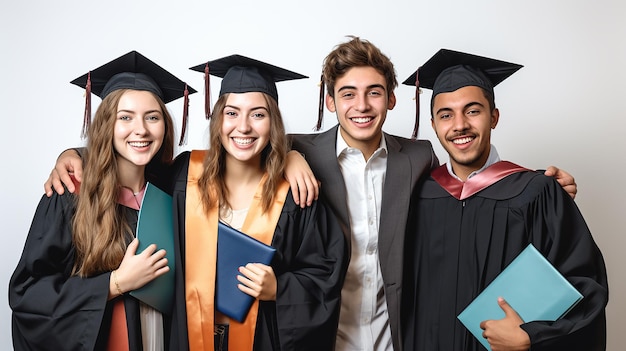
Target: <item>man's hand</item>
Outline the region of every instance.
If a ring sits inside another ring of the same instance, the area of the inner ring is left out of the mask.
[[[497,302],[505,314],[505,318],[498,320],[487,320],[480,323],[480,328],[484,330],[483,337],[487,339],[491,347],[492,351],[527,351],[530,347],[530,339],[528,334],[519,326],[524,323],[517,313],[504,299],[500,297]]]
[[[82,180],[82,173],[83,169],[82,164],[82,159],[74,149],[66,149],[58,158],[55,167],[51,172],[49,177],[44,184],[44,191],[49,198],[53,193],[53,188],[59,194],[63,194],[64,190],[63,183],[67,188],[72,194],[77,190],[71,176],[73,176],[79,184]]]
[[[313,201],[318,199],[319,193],[319,184],[308,164],[302,155],[299,152],[291,150],[287,155],[284,178],[290,183],[291,189],[295,203],[300,205],[301,209],[311,205]]]
[[[550,176],[554,177],[557,181],[570,196],[574,199],[577,193],[577,186],[574,177],[565,171],[554,166],[550,166],[544,173],[546,176]]]

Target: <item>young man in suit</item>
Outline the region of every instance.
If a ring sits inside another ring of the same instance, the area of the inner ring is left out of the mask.
[[[320,134],[292,135],[292,148],[302,153],[316,176],[322,183],[321,189],[339,220],[350,247],[350,261],[342,293],[342,302],[336,346],[336,350],[401,350],[400,325],[404,240],[410,196],[419,179],[439,164],[429,141],[416,141],[383,133],[382,128],[388,112],[394,108],[396,101],[394,93],[397,82],[394,65],[377,47],[365,40],[356,37],[339,45],[324,60],[323,79],[328,88],[324,103],[329,111],[337,115],[338,125]]]

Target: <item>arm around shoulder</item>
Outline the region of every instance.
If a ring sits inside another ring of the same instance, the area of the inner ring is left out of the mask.
[[[47,180],[44,184],[44,191],[49,198],[52,194],[53,189],[60,194],[64,193],[64,184],[71,193],[76,192],[77,188],[74,183],[73,178],[80,183],[82,179],[83,164],[82,155],[87,150],[84,148],[70,148],[62,152],[57,159],[55,166],[52,170]]]

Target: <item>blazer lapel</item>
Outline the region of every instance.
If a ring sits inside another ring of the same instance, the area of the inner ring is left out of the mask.
[[[381,258],[381,269],[385,270],[387,265],[384,264],[385,258],[394,255],[393,248],[404,247],[404,235],[410,198],[412,173],[411,163],[407,154],[401,153],[401,146],[395,139],[384,134],[386,140],[388,152],[387,161],[387,166],[383,191],[379,229],[379,255]],[[384,271],[382,276],[394,276],[388,274],[386,275]]]
[[[307,160],[315,171],[315,175],[322,183],[322,190],[325,195],[326,204],[332,208],[339,221],[343,231],[349,245],[351,244],[350,235],[351,231],[349,215],[346,201],[347,195],[343,176],[339,167],[336,155],[336,142],[338,125],[323,133],[318,134],[313,141],[311,145],[318,151],[306,154]]]

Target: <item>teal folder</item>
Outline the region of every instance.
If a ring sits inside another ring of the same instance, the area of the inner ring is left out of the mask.
[[[249,263],[261,263],[269,265],[275,252],[274,248],[263,243],[221,222],[218,222],[217,262],[216,293],[216,306],[218,311],[240,322],[244,320],[254,300],[254,298],[239,290],[237,276],[240,275],[238,268]]]
[[[172,205],[172,197],[151,183],[147,183],[138,218],[136,236],[139,240],[138,254],[153,243],[157,245],[157,250],[161,249],[165,249],[170,270],[163,275],[157,278],[140,288],[129,293],[132,296],[153,307],[163,313],[170,314],[173,300],[174,290],[174,270],[175,266],[174,249],[174,230]]]
[[[534,246],[530,244],[459,314],[458,318],[465,326],[487,350],[491,350],[488,342],[482,335],[483,330],[479,326],[483,320],[500,319],[506,317],[497,302],[498,297],[503,297],[520,316],[524,322],[537,321],[556,321],[572,309],[583,297],[552,265]]]

